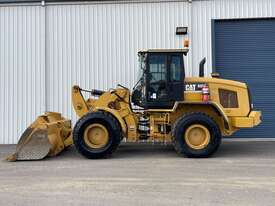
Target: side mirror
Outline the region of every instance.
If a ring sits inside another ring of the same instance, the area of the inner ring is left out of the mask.
[[[135,89],[132,93],[132,97],[131,98],[134,105],[140,106],[141,98],[142,98],[142,94],[140,90],[139,89]]]
[[[204,57],[201,61],[199,65],[199,77],[204,77],[204,66],[206,62],[206,58]]]

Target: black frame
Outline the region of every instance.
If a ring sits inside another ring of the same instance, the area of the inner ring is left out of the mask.
[[[146,89],[146,108],[152,109],[157,108],[170,108],[174,106],[175,101],[181,101],[183,100],[184,92],[184,84],[185,72],[184,61],[183,57],[184,53],[182,52],[148,52],[147,54],[146,67],[145,73],[146,77],[146,85],[145,83]],[[166,57],[166,85],[167,91],[169,95],[168,95],[167,99],[155,99],[153,102],[149,97],[148,89],[149,87],[149,81],[150,83],[149,76],[150,71],[149,64],[149,59],[151,55],[165,55]],[[171,79],[170,75],[171,69],[170,71],[171,60],[172,56],[180,56],[181,58],[181,68],[182,68],[180,76],[180,81],[178,81],[172,82]],[[171,93],[170,92],[173,83],[177,83],[179,85],[175,87],[173,87],[178,89],[178,90]]]

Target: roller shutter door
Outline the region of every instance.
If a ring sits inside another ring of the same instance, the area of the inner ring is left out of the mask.
[[[237,80],[238,81],[246,82],[250,88],[255,110],[261,110],[263,115],[263,121],[261,125],[252,129],[244,129],[238,132],[233,136],[238,137],[266,138],[275,137],[275,19],[250,19],[246,20],[217,20],[213,22],[213,40],[214,56],[213,60],[215,69],[221,76],[221,78]]]

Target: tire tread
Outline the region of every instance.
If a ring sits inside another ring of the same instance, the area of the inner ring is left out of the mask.
[[[95,159],[107,157],[111,155],[115,152],[119,145],[122,138],[122,131],[120,126],[117,120],[110,113],[103,111],[97,111],[95,112],[89,112],[79,119],[75,125],[73,132],[73,138],[74,144],[78,152],[84,156],[90,159]],[[116,138],[113,138],[112,143],[107,149],[100,153],[93,153],[92,150],[86,150],[79,138],[82,138],[79,133],[84,124],[92,120],[94,117],[103,119],[105,121],[113,125],[109,125],[115,130],[113,136]]]
[[[220,129],[218,125],[213,118],[205,113],[201,112],[192,112],[184,114],[182,117],[181,117],[177,119],[173,125],[172,130],[172,143],[177,153],[186,157],[208,157],[214,154],[218,149],[221,143],[221,134]],[[177,132],[180,126],[181,127],[184,123],[185,121],[191,118],[194,118],[195,116],[198,117],[202,117],[199,119],[197,119],[197,121],[201,121],[201,120],[206,118],[210,120],[211,121],[213,125],[209,125],[214,128],[214,130],[215,134],[210,134],[212,135],[210,136],[215,135],[217,141],[215,145],[209,152],[199,155],[195,155],[184,149],[181,144],[177,137]]]

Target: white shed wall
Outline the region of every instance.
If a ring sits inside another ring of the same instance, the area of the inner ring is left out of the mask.
[[[0,107],[0,144],[5,144],[16,143],[21,133],[28,124],[33,121],[35,117],[45,110],[45,52],[44,8],[38,7],[30,7],[22,6],[20,7],[0,7],[0,86],[1,90]]]
[[[178,48],[183,47],[183,41],[184,37],[175,35],[176,26],[189,26],[190,16],[190,4],[186,2],[171,2],[169,3],[148,3],[114,4],[86,5],[73,5],[51,6],[47,7],[47,26],[46,30],[47,46],[47,99],[47,109],[64,113],[65,116],[75,117],[71,102],[71,85],[76,84],[81,85],[82,88],[95,88],[107,90],[109,88],[114,87],[119,83],[128,87],[132,88],[137,80],[138,69],[137,52],[142,49],[147,48]],[[189,61],[187,61],[187,74],[191,74]]]
[[[44,7],[39,5],[33,6],[0,6],[0,85],[2,89],[2,98],[0,98],[0,144],[16,143],[20,135],[26,126],[34,120],[36,116],[46,110],[62,112],[66,117],[76,119],[72,109],[70,91],[72,84],[78,84],[85,88],[91,88],[106,89],[120,83],[127,86],[132,87],[137,77],[137,51],[146,48],[177,48],[182,47],[182,40],[188,37],[191,41],[191,49],[186,62],[186,72],[188,76],[198,74],[198,63],[205,55],[207,59],[207,74],[212,73],[211,19],[239,18],[275,17],[275,0],[193,0],[192,4],[185,1],[168,1],[145,3],[117,3],[113,4],[103,3],[98,4],[94,3],[78,5],[48,5]],[[177,26],[188,26],[189,36],[175,36],[175,30]]]

